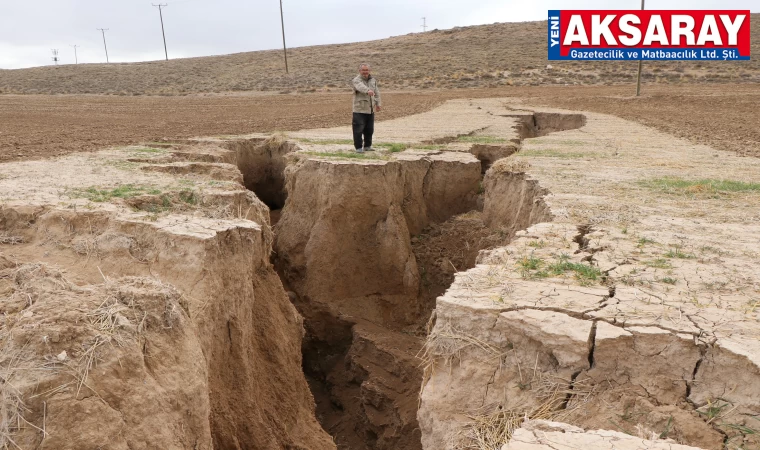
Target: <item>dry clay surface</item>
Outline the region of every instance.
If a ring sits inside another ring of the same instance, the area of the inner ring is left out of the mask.
[[[675,444],[659,440],[650,440],[615,431],[609,431],[599,430],[587,432],[580,428],[560,423],[541,420],[525,421],[520,429],[516,430],[510,442],[504,445],[500,450],[565,450],[588,449],[631,450],[699,450],[694,447]]]
[[[664,185],[662,178],[757,180],[758,162],[691,144],[611,116],[527,108],[512,99],[454,100],[428,113],[383,123],[378,139],[410,148],[397,154],[390,145],[360,158],[343,152],[348,129],[325,129],[266,139],[256,135],[117,148],[98,153],[2,165],[2,254],[4,406],[8,418],[2,436],[25,447],[94,448],[119,435],[117,448],[330,448],[335,445],[315,420],[314,403],[301,370],[301,334],[318,356],[330,338],[347,347],[334,362],[316,358],[323,381],[357,387],[357,391],[326,392],[326,403],[342,402],[357,422],[334,421],[337,444],[362,442],[372,448],[448,448],[470,445],[487,417],[525,416],[558,420],[582,427],[666,438],[702,448],[720,448],[724,441],[751,449],[758,411],[757,280],[758,195],[752,191],[721,191],[704,182],[683,188]],[[421,343],[413,329],[428,310],[416,302],[424,284],[411,236],[462,213],[473,214],[514,242],[482,254],[476,267],[459,273],[450,289],[438,299],[425,348],[424,382],[418,412],[415,398],[422,374],[411,361]],[[100,413],[114,428],[101,434],[85,433]],[[286,293],[269,260],[273,241],[283,267],[277,268],[291,292]],[[285,207],[274,237],[265,203],[273,208]],[[333,233],[348,223],[364,225],[371,233]],[[318,413],[322,426],[333,420]],[[336,265],[330,253],[346,260]],[[82,442],[66,440],[74,432]]]

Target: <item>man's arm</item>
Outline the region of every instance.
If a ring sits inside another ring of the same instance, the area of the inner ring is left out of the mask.
[[[370,90],[366,84],[362,82],[360,78],[354,78],[352,81],[353,86],[355,90],[362,93],[367,94],[369,90]]]
[[[382,106],[382,102],[380,94],[379,84],[376,79],[375,83],[375,87],[374,92],[375,93],[374,97],[375,103],[377,107],[381,107]]]

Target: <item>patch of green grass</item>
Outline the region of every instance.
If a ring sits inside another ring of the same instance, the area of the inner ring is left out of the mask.
[[[552,138],[546,139],[548,138],[533,138],[530,142],[537,143],[549,143],[557,145],[576,146],[589,145],[585,142],[576,140],[557,140]]]
[[[191,205],[198,205],[199,201],[198,195],[194,191],[186,189],[179,192],[178,195],[179,199],[184,202]]]
[[[712,421],[714,419],[719,416],[726,407],[730,406],[730,404],[725,402],[721,404],[720,402],[712,403],[708,400],[708,404],[696,410],[697,413],[704,416],[708,421]],[[703,411],[699,410],[703,408],[707,408]]]
[[[636,423],[640,422],[640,418],[646,415],[645,413],[632,411],[630,406],[625,408],[623,415],[619,415],[620,419],[626,422],[631,423]]]
[[[633,436],[635,436],[636,435],[632,432],[625,429],[611,419],[608,419],[608,423],[609,422],[616,428],[620,431],[626,434]]]
[[[543,248],[546,246],[546,242],[542,240],[536,241],[535,240],[528,243],[528,246],[535,248]]]
[[[659,190],[667,193],[686,194],[710,194],[715,195],[737,193],[760,193],[760,183],[752,182],[746,182],[731,180],[704,179],[698,180],[688,180],[676,177],[662,177],[643,181],[639,183],[646,187]]]
[[[668,421],[664,430],[659,436],[660,439],[667,439],[668,436],[671,430],[671,428],[673,420],[673,416],[671,415],[668,420]]]
[[[531,255],[530,257],[524,257],[516,263],[520,266],[521,274],[524,278],[544,278],[561,275],[571,271],[577,280],[583,285],[587,285],[602,279],[602,272],[598,268],[587,264],[570,262],[568,255],[561,255],[556,262],[546,265],[544,261]]]
[[[560,151],[552,149],[542,149],[540,150],[533,149],[521,151],[519,154],[528,157],[541,157],[562,158],[571,159],[592,158],[598,155],[588,153],[574,152],[568,152]]]
[[[91,187],[84,189],[75,189],[66,192],[71,197],[85,198],[94,202],[106,202],[116,198],[129,198],[144,194],[155,195],[161,194],[161,190],[146,186],[139,186],[128,184],[109,189],[103,189],[96,187]]]
[[[656,244],[656,241],[643,237],[642,237],[638,239],[637,244],[638,242],[638,247],[640,248],[648,244]]]
[[[752,435],[759,434],[760,432],[760,431],[744,425],[731,423],[725,423],[727,424],[722,424],[722,425],[736,430],[740,432],[741,434],[746,435]]]
[[[379,143],[374,145],[375,147],[379,147],[387,149],[391,153],[395,153],[403,151],[409,148],[409,144],[401,143]]]
[[[134,152],[141,153],[162,153],[166,152],[166,149],[157,148],[149,147],[139,147],[135,148],[128,148],[127,150]]]
[[[318,152],[306,151],[304,152],[300,152],[300,154],[304,154],[312,156],[322,157],[326,158],[343,159],[351,159],[374,160],[390,160],[390,156],[373,153],[340,152]]]
[[[573,272],[576,279],[583,284],[589,284],[592,282],[598,281],[602,276],[601,270],[598,268],[587,264],[570,262],[568,255],[561,255],[558,261],[548,266],[548,272],[553,275],[560,275],[566,272]]]
[[[728,281],[718,281],[716,282],[703,282],[702,284],[705,288],[706,289],[711,291],[716,290],[721,290],[725,288],[729,284]]]
[[[673,268],[672,267],[671,263],[667,260],[662,258],[658,258],[653,260],[645,261],[644,262],[645,265],[652,268],[667,269]]]
[[[699,249],[704,253],[713,253],[719,255],[717,256],[722,256],[728,254],[728,252],[722,249],[710,246],[703,246]]]
[[[494,136],[480,135],[470,135],[466,136],[460,136],[456,139],[458,142],[479,143],[489,144],[492,143],[507,143],[508,141],[507,139]]]
[[[106,161],[106,165],[113,167],[117,169],[128,171],[133,170],[139,167],[140,165],[139,163],[123,160],[112,160],[107,162]]]
[[[428,145],[415,145],[411,146],[415,149],[424,150],[441,150],[445,148],[445,145],[438,145],[430,144]]]
[[[663,255],[668,258],[691,259],[695,258],[695,255],[688,253],[683,252],[680,246],[672,246],[674,247]]]
[[[524,257],[519,260],[517,264],[521,267],[521,269],[526,271],[537,270],[544,264],[543,260],[539,258],[535,258],[532,254],[528,257]]]
[[[306,143],[321,145],[352,145],[354,140],[350,139],[312,139],[302,138],[297,140]]]
[[[664,283],[674,285],[677,283],[677,279],[675,278],[669,277],[665,277],[658,280]]]

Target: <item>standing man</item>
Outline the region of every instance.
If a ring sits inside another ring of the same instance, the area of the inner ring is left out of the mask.
[[[374,111],[381,111],[381,99],[377,81],[370,73],[370,68],[369,64],[364,63],[359,66],[359,74],[353,79],[352,83],[354,92],[353,103],[353,117],[352,122],[354,145],[357,153],[362,153],[365,151],[373,151],[372,144],[372,137],[374,130]]]

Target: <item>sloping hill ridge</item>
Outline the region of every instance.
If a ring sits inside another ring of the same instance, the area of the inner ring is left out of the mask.
[[[64,65],[0,71],[0,93],[51,94],[184,95],[188,94],[239,91],[303,92],[344,90],[359,62],[370,62],[385,88],[398,89],[489,87],[515,85],[565,85],[610,84],[629,82],[635,78],[636,62],[547,62],[546,21],[539,22],[501,23],[416,33],[374,41],[294,48],[289,51],[290,74],[284,74],[282,52],[274,50],[140,63]],[[751,14],[753,60],[746,62],[651,62],[645,64],[644,77],[645,82],[666,83],[760,82],[760,14]]]

